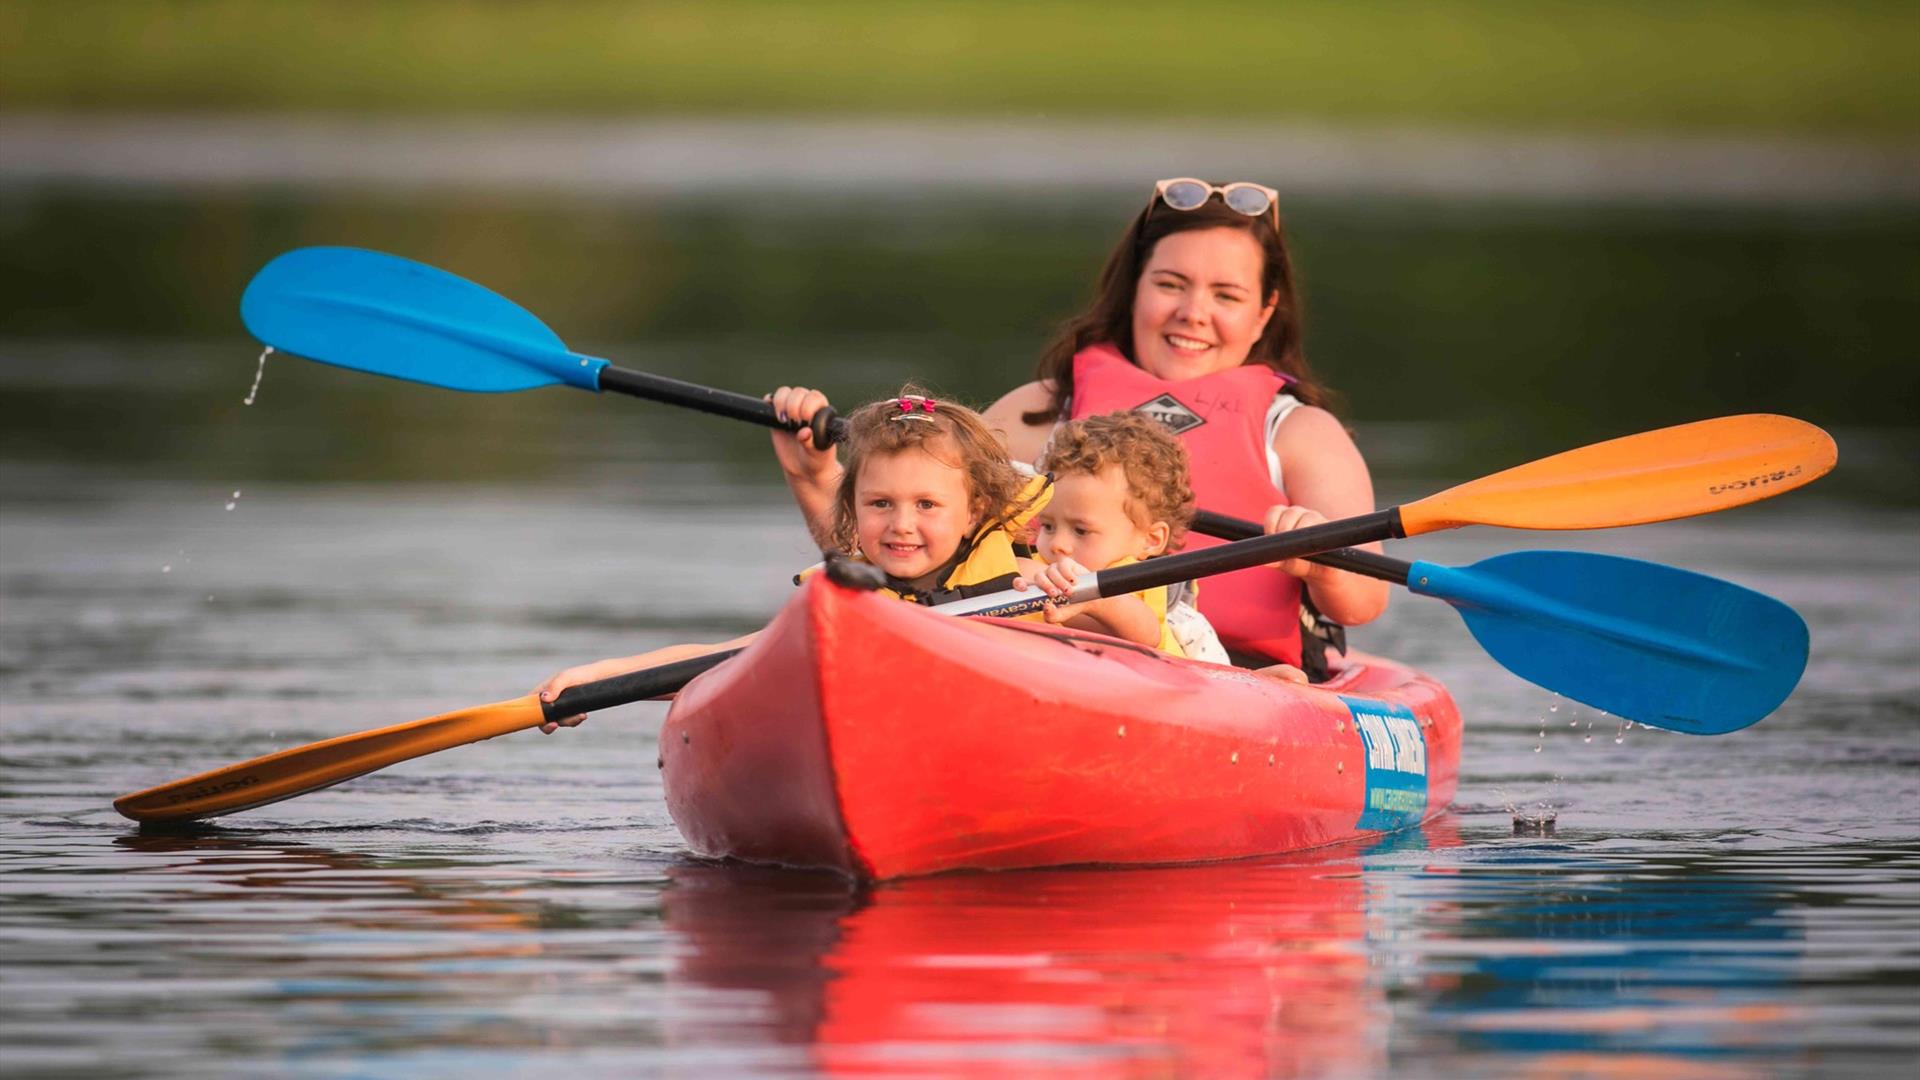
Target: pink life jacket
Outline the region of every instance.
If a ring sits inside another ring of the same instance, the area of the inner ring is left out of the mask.
[[[1179,436],[1190,454],[1190,482],[1200,508],[1259,522],[1270,507],[1290,502],[1271,482],[1267,463],[1265,421],[1272,402],[1290,380],[1265,365],[1248,364],[1189,380],[1167,382],[1139,368],[1110,344],[1096,344],[1075,354],[1071,414],[1074,419],[1116,411],[1137,411],[1161,421]],[[1260,655],[1297,666],[1301,661],[1300,584],[1297,578],[1266,566],[1211,577],[1199,591],[1198,606],[1229,650]],[[1184,548],[1194,550],[1223,543],[1217,539],[1189,532]]]

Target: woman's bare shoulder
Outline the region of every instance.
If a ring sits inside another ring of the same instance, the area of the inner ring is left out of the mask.
[[[1303,405],[1288,415],[1275,431],[1272,448],[1280,460],[1289,491],[1310,475],[1331,479],[1342,488],[1365,481],[1369,474],[1367,465],[1351,434],[1338,417],[1323,408]]]
[[[1011,422],[1017,423],[1020,413],[1044,409],[1051,401],[1052,385],[1044,380],[1036,380],[1014,388],[1003,395],[985,410],[983,415],[990,419],[1010,418]]]
[[[1044,449],[1052,427],[1046,423],[1028,424],[1021,414],[1047,409],[1052,400],[1052,388],[1046,381],[1034,381],[1015,388],[1005,394],[985,410],[982,415],[990,427],[1003,435],[1010,455],[1016,460],[1030,463],[1036,460]]]
[[[1288,448],[1351,447],[1353,443],[1350,433],[1336,415],[1321,407],[1303,404],[1291,411],[1274,432],[1273,448],[1284,455]]]

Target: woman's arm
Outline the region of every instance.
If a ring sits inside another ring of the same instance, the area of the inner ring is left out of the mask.
[[[1051,403],[1051,390],[1045,382],[1035,381],[1015,388],[988,407],[982,414],[989,427],[1004,436],[1011,459],[1027,465],[1033,465],[1044,450],[1052,429],[1052,424],[1028,424],[1021,419],[1023,413],[1045,409]]]
[[[1285,531],[1326,520],[1339,520],[1375,511],[1371,473],[1347,431],[1330,412],[1307,405],[1293,411],[1279,426],[1272,445],[1281,462],[1282,478],[1291,507],[1275,507],[1267,513],[1267,532]],[[1372,621],[1385,611],[1392,590],[1386,582],[1297,559],[1276,565],[1302,579],[1315,605],[1333,621],[1350,626]],[[1365,549],[1379,551],[1379,544],[1368,544]]]

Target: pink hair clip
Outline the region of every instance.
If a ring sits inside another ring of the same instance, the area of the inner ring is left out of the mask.
[[[890,404],[897,405],[900,411],[888,419],[895,420],[915,420],[932,422],[936,409],[936,402],[932,398],[914,395],[890,399]]]

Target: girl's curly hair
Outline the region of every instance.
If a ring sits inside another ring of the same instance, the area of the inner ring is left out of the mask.
[[[831,507],[826,541],[830,547],[850,553],[856,550],[856,485],[862,466],[870,457],[892,455],[916,448],[966,473],[972,530],[1011,507],[1023,492],[1027,481],[1013,466],[1002,441],[976,411],[946,399],[935,400],[932,413],[917,406],[910,412],[900,408],[903,399],[927,399],[925,392],[909,383],[895,398],[862,406],[847,417],[847,461]]]
[[[1147,525],[1161,520],[1169,525],[1168,551],[1177,550],[1195,513],[1195,498],[1189,482],[1189,457],[1186,447],[1164,425],[1140,413],[1119,411],[1066,422],[1055,430],[1040,467],[1057,477],[1072,473],[1097,474],[1112,464],[1121,468],[1126,479],[1129,515]]]

